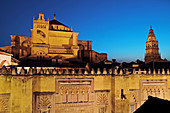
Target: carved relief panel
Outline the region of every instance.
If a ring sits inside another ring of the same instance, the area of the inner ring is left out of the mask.
[[[54,113],[55,111],[55,102],[54,99],[55,101],[54,97],[54,93],[35,93],[35,113]]]
[[[129,92],[129,99],[130,109],[130,113],[132,113],[140,106],[139,101],[140,101],[139,96],[139,91],[141,90],[135,89],[130,89]]]
[[[88,85],[82,86],[70,85],[72,86],[61,86],[60,89],[60,93],[62,96],[62,102],[78,102],[89,101],[89,97],[90,91],[91,91],[89,86]]]
[[[147,100],[149,95],[152,96],[164,99],[168,98],[167,97],[167,80],[163,79],[158,79],[156,80],[141,80],[140,83],[141,101],[141,104]]]
[[[57,112],[61,111],[64,112],[75,113],[81,110],[82,112],[83,113],[92,113],[94,108],[93,109],[94,98],[93,83],[93,79],[56,79],[56,92],[55,96],[56,100],[56,110]]]
[[[108,112],[107,108],[108,110],[109,100],[109,90],[102,90],[100,91],[96,91],[96,105],[97,103],[98,111],[96,112],[101,113],[107,113]]]
[[[0,113],[10,113],[10,95],[8,94],[0,94]]]
[[[80,111],[83,113],[93,113],[94,111],[94,100],[95,102],[93,87],[93,79],[56,79],[56,92],[54,92],[34,93],[34,99],[33,99],[35,104],[34,107],[34,113],[73,113],[77,113]],[[102,100],[104,95],[101,95],[101,99],[99,99],[102,103],[104,102],[105,104],[105,100]],[[106,103],[108,101],[107,99]]]
[[[61,103],[78,102],[86,102],[90,101],[90,96],[93,91],[93,79],[57,79],[56,82],[56,92],[58,97],[60,97],[60,100],[57,101],[60,101]]]

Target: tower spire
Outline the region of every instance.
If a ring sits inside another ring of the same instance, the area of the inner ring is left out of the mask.
[[[152,25],[150,25],[150,29],[152,29]]]
[[[56,20],[56,14],[54,12],[54,20]]]
[[[158,42],[156,39],[156,38],[153,31],[152,26],[150,26],[150,28],[148,36],[146,43],[146,50],[145,59],[145,63],[148,63],[154,61],[161,61],[162,60],[159,53]]]

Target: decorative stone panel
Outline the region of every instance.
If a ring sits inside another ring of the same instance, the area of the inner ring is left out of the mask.
[[[164,99],[168,98],[167,97],[167,80],[165,79],[156,79],[151,80],[141,80],[140,83],[140,88],[141,100],[141,104],[147,100],[149,95],[152,96]]]
[[[55,93],[56,109],[57,113],[62,113],[60,112],[69,113],[93,113],[94,111],[94,97],[93,99],[94,94],[93,83],[93,79],[87,78],[89,79],[80,78],[76,78],[78,79],[56,79],[56,95]]]
[[[132,113],[140,106],[139,101],[140,97],[139,96],[139,91],[141,90],[135,89],[130,89],[129,92],[129,99],[130,109],[130,113]]]
[[[0,113],[10,113],[10,95],[8,94],[0,94]]]
[[[109,92],[111,91],[107,90],[97,90],[96,92],[95,90],[96,96],[96,101],[97,109],[98,107],[97,113],[106,113],[109,111],[107,109],[109,105]]]
[[[35,93],[35,113],[54,113],[55,111],[55,102],[54,99],[55,101],[54,96],[55,98],[54,94],[55,93]]]
[[[90,101],[90,97],[93,92],[93,79],[57,79],[56,82],[56,96],[58,97],[58,101],[55,103],[66,103],[75,102],[73,103],[78,102],[76,103],[82,102],[86,102]]]

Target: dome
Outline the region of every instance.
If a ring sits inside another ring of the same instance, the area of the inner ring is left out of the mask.
[[[54,19],[55,20],[51,20],[49,23],[49,24],[62,25],[66,27],[69,27],[60,22]]]

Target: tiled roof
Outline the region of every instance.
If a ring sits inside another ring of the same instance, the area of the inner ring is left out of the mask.
[[[1,49],[0,50],[0,54],[7,55],[8,56],[12,56],[12,54],[8,53],[5,51]]]

